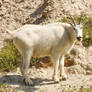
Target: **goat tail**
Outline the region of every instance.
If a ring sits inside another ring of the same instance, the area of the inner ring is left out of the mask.
[[[5,40],[7,41],[8,40],[13,39],[13,34],[14,36],[15,31],[12,31],[8,29],[5,30],[7,34],[8,33],[10,35],[6,35]]]
[[[6,32],[10,34],[12,37],[14,33],[15,32],[10,31],[12,30],[6,29]]]

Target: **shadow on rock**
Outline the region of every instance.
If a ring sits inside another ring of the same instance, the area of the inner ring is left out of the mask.
[[[40,86],[38,85],[42,86],[40,85],[46,85],[57,84],[59,82],[54,82],[53,80],[47,79],[35,78],[37,79],[32,79],[33,83],[34,81],[34,86]]]
[[[2,77],[0,77],[0,84],[4,84],[4,83],[15,86],[17,85],[16,89],[20,91],[27,92],[35,92],[37,89],[33,86],[26,86],[23,81],[24,79],[22,76],[18,75],[6,75]]]
[[[46,85],[50,85],[58,83],[56,82],[55,82],[49,79],[43,79],[39,78],[33,79],[31,77],[31,81],[32,80],[34,84],[32,85],[27,86],[29,85],[25,85],[24,81],[23,83],[24,78],[22,76],[18,75],[6,75],[1,77],[0,78],[0,84],[4,84],[5,83],[11,85],[18,85],[17,90],[21,90],[25,92],[35,92],[38,88],[35,87],[37,86]]]
[[[24,85],[23,81],[23,77],[19,75],[6,75],[0,78],[0,84],[7,83],[7,84],[20,85]]]

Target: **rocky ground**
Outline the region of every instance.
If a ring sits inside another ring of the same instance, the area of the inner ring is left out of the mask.
[[[78,90],[82,88],[88,88],[92,87],[92,61],[91,63],[92,57],[92,47],[90,47],[86,48],[82,46],[76,45],[71,52],[71,54],[69,54],[66,56],[67,62],[65,64],[66,67],[65,67],[67,75],[68,75],[68,79],[66,81],[62,80],[58,83],[56,83],[52,80],[53,68],[46,63],[40,61],[43,67],[39,66],[39,67],[34,66],[30,67],[29,71],[29,75],[32,80],[34,83],[34,85],[26,86],[23,82],[23,77],[21,75],[19,68],[16,69],[18,70],[11,72],[10,72],[6,74],[0,74],[1,78],[0,76],[0,84],[5,83],[6,83],[12,86],[12,89],[16,89],[19,92],[65,92],[70,89],[71,90]],[[44,67],[44,66],[48,66],[49,67]]]
[[[65,66],[66,71],[68,75],[68,79],[65,81],[61,80],[60,83],[54,83],[52,80],[52,76],[53,70],[51,66],[49,67],[48,68],[48,64],[40,61],[42,67],[39,67],[33,66],[29,69],[30,73],[29,75],[32,79],[34,83],[34,85],[32,86],[25,86],[23,82],[23,77],[21,76],[19,68],[17,68],[17,70],[13,72],[10,72],[6,74],[0,73],[0,84],[5,83],[7,83],[12,86],[12,89],[16,89],[19,92],[64,92],[64,90],[72,89],[73,88],[77,90],[81,88],[87,88],[92,87],[92,46],[88,47],[85,47],[81,45],[76,44],[70,54],[66,55]],[[81,12],[86,12],[88,16],[91,16],[92,14],[92,0],[50,0],[1,0],[0,3],[0,47],[4,46],[4,40],[7,34],[6,35],[5,29],[7,28],[11,30],[14,30],[20,27],[25,24],[29,23],[40,24],[45,24],[49,22],[53,22],[59,20],[65,16],[70,13],[71,14],[73,15],[76,14],[80,15]]]

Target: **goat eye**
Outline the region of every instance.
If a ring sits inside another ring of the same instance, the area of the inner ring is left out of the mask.
[[[72,29],[77,30],[75,28]]]

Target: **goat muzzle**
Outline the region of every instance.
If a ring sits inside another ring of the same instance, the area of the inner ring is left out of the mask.
[[[79,41],[82,41],[82,37],[77,37],[78,42]]]

